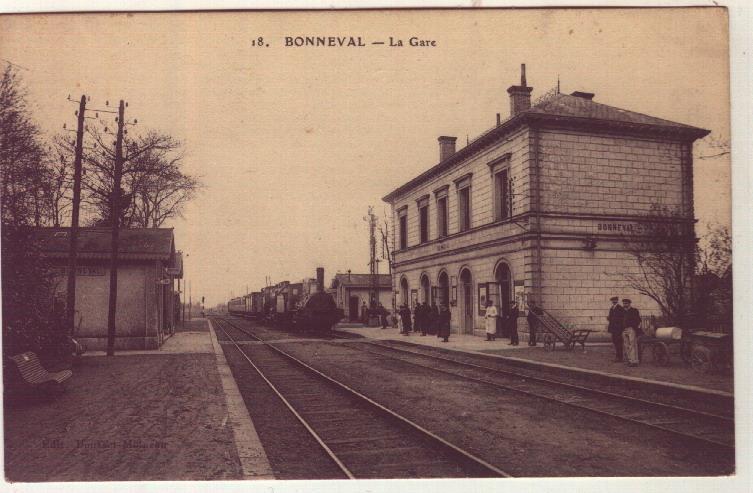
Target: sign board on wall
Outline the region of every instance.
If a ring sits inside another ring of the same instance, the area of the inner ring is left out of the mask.
[[[487,283],[478,283],[478,311],[480,316],[485,314],[488,294],[488,288]]]
[[[105,276],[105,268],[98,266],[77,266],[76,270],[77,276]],[[55,274],[62,276],[67,276],[68,270],[68,266],[63,266],[54,268]]]

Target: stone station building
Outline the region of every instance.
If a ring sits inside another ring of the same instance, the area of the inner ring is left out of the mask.
[[[689,245],[694,243],[693,178],[692,148],[694,141],[710,133],[706,130],[641,114],[595,102],[593,93],[552,94],[531,107],[531,87],[527,87],[523,65],[520,85],[509,87],[510,117],[503,122],[497,114],[497,125],[458,151],[455,147],[455,137],[439,136],[440,162],[382,198],[392,206],[394,234],[393,288],[399,304],[432,301],[450,301],[453,333],[481,333],[486,300],[490,299],[505,308],[514,297],[522,304],[532,299],[564,324],[599,331],[605,331],[610,296],[630,297],[643,315],[660,314],[656,302],[626,287],[625,274],[639,272],[638,264],[626,249],[626,236],[644,241],[650,239],[651,223],[663,222],[678,230]],[[652,214],[657,207],[675,211],[671,217]],[[519,330],[526,332],[525,312],[521,310]]]

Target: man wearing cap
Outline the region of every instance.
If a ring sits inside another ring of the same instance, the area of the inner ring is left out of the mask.
[[[622,300],[624,309],[623,324],[623,351],[629,367],[634,367],[638,366],[639,359],[638,354],[638,344],[637,339],[642,333],[640,327],[641,321],[639,311],[631,306],[631,300],[627,298]]]
[[[623,358],[623,335],[622,337],[623,327],[624,309],[619,303],[619,299],[616,295],[610,298],[612,304],[607,317],[608,323],[608,330],[611,335],[613,344],[615,349],[615,362],[622,362]]]

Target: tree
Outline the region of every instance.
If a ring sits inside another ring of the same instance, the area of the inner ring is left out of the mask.
[[[680,212],[661,205],[655,205],[642,223],[642,230],[637,234],[624,236],[625,249],[635,261],[638,268],[633,272],[626,272],[623,276],[629,287],[655,301],[661,310],[665,323],[682,325],[688,321],[692,311],[692,285],[695,262],[695,237],[692,223],[682,216]]]
[[[120,197],[120,211],[119,224],[123,227],[159,227],[169,218],[180,216],[186,203],[193,198],[202,185],[198,179],[184,173],[181,168],[183,160],[182,144],[169,135],[150,129],[141,134],[124,136],[124,156]],[[84,149],[83,159],[87,171],[82,181],[82,202],[89,224],[103,226],[111,225],[111,195],[113,191],[113,180],[115,153],[114,146],[109,139],[113,137],[113,130],[102,120],[87,127],[86,140],[91,144]],[[73,143],[61,136],[57,141],[61,155],[73,155]]]
[[[729,155],[731,151],[731,147],[729,139],[714,134],[710,134],[702,140],[700,145],[701,149],[698,154],[698,159],[707,160]]]
[[[4,70],[0,84],[0,159],[2,236],[0,246],[2,250],[2,310],[4,353],[11,354],[26,350],[33,350],[44,355],[53,349],[62,347],[64,332],[59,330],[60,303],[55,304],[53,277],[29,226],[43,225],[47,212],[47,156],[39,129],[31,118],[26,99],[27,95],[21,80],[10,64]]]
[[[3,224],[17,226],[34,224],[41,225],[43,212],[43,194],[42,185],[44,181],[46,154],[38,126],[31,120],[26,100],[27,93],[16,71],[9,63],[4,70],[0,84],[0,167],[2,190],[0,194]]]
[[[697,309],[699,324],[713,329],[720,328],[728,332],[732,327],[733,294],[732,275],[732,245],[730,232],[728,227],[718,224],[708,224],[707,232],[700,240],[698,248],[698,263],[696,271],[696,296],[694,302]]]

